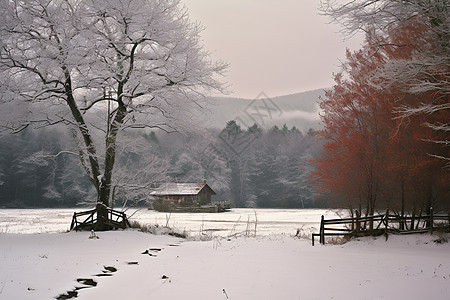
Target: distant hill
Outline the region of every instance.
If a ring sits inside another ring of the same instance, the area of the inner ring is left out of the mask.
[[[271,98],[262,93],[256,99],[250,99],[227,97],[221,97],[211,98],[208,104],[207,108],[209,112],[206,120],[209,127],[222,129],[228,121],[233,120],[240,122],[242,127],[249,126],[256,122],[263,128],[268,129],[276,125],[280,127],[285,124],[290,128],[294,126],[301,130],[302,132],[306,132],[309,128],[320,129],[319,111],[318,102],[321,96],[324,97],[324,89],[316,90]]]

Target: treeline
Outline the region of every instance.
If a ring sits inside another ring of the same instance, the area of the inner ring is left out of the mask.
[[[217,198],[221,200],[230,200],[235,207],[278,207],[295,208],[325,206],[325,202],[316,201],[312,191],[312,186],[307,183],[312,167],[310,162],[320,150],[320,146],[311,130],[305,135],[295,128],[288,129],[286,125],[280,128],[276,126],[266,131],[255,125],[246,129],[241,127],[234,121],[230,121],[221,132],[214,132],[208,140],[198,136],[190,136],[182,147],[168,146],[175,151],[170,158],[172,169],[169,173],[171,178],[182,182],[206,179],[219,194]],[[191,178],[186,180],[186,176]]]
[[[113,182],[113,198],[110,206],[129,205],[148,205],[149,191],[163,182],[207,182],[217,193],[216,200],[231,201],[233,207],[278,207],[283,208],[322,207],[326,206],[326,199],[316,200],[308,180],[311,170],[310,161],[316,157],[321,147],[312,130],[304,134],[294,127],[289,129],[286,125],[265,130],[255,125],[249,128],[242,128],[234,121],[230,121],[223,130],[204,130],[197,132],[167,134],[162,132],[122,132],[124,142],[118,146],[119,157]],[[53,129],[45,129],[37,131],[26,130],[20,133],[2,138],[0,150],[0,207],[69,207],[78,204],[94,203],[96,199],[96,191],[86,175],[71,136]]]
[[[73,150],[72,141],[63,131],[43,129],[38,131],[25,130],[18,134],[5,136],[0,139],[0,207],[55,207],[74,206],[78,201],[87,197],[92,188],[88,178],[80,167],[80,161],[76,153],[61,152],[68,149]]]
[[[327,92],[320,106],[323,111],[322,119],[325,129],[319,133],[324,142],[324,149],[320,157],[315,162],[315,185],[321,192],[330,194],[338,205],[372,216],[377,210],[388,210],[399,215],[427,213],[431,210],[448,212],[450,208],[449,151],[449,102],[448,27],[441,28],[442,24],[448,24],[448,12],[440,1],[430,1],[425,4],[413,1],[399,2],[394,5],[383,5],[386,1],[380,1],[379,7],[373,7],[373,20],[383,21],[387,15],[393,18],[387,26],[369,24],[353,17],[362,15],[374,2],[356,1],[330,12],[331,16],[359,28],[368,28],[365,43],[361,49],[352,53],[348,52],[344,72],[336,75],[334,88]]]

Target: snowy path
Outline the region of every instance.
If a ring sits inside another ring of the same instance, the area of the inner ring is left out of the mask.
[[[97,287],[78,290],[78,300],[108,299],[193,299],[197,300],[232,299],[411,299],[448,299],[450,292],[450,243],[438,244],[431,242],[438,237],[428,235],[412,236],[391,236],[388,240],[367,238],[340,246],[332,245],[310,247],[310,241],[296,239],[286,236],[251,238],[242,238],[227,240],[218,238],[205,242],[188,241],[166,236],[155,236],[134,231],[98,233],[99,239],[89,239],[89,233],[40,234],[30,235],[0,234],[0,299],[52,299],[83,284],[76,282],[78,278],[91,278],[97,282]],[[95,277],[107,267],[113,267],[118,270],[108,277]],[[141,254],[146,250],[153,255]]]

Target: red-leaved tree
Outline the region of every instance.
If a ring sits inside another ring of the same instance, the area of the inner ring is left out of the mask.
[[[444,121],[448,117],[444,110],[430,114],[420,114],[410,118],[400,111],[400,107],[410,107],[414,103],[434,102],[439,91],[426,91],[422,93],[408,93],[399,85],[385,84],[390,81],[379,74],[390,60],[412,59],[417,48],[425,41],[421,33],[425,32],[423,24],[416,18],[397,26],[390,27],[388,35],[380,36],[373,32],[368,33],[364,48],[354,53],[348,52],[345,71],[335,76],[336,85],[328,92],[321,103],[324,130],[317,134],[325,141],[321,157],[315,160],[315,171],[312,176],[318,190],[330,193],[339,205],[371,215],[378,209],[390,208],[397,213],[403,215],[407,212],[418,212],[439,204],[441,208],[448,206],[448,171],[444,168],[445,162],[436,158],[446,149],[435,143],[429,143],[428,140],[436,141],[444,138],[442,133],[422,124],[436,124]],[[382,42],[387,47],[379,47]]]

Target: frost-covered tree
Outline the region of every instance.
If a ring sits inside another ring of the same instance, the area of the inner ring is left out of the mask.
[[[209,130],[201,131],[197,130],[186,135],[162,135],[160,140],[161,142],[161,154],[164,154],[170,161],[170,167],[168,174],[173,182],[188,183],[207,181],[208,185],[218,194],[214,199],[225,200],[224,195],[229,188],[230,176],[230,170],[226,158],[214,146],[219,133],[215,130]]]
[[[87,177],[83,172],[79,160],[76,155],[70,155],[68,151],[62,150],[74,145],[73,141],[56,128],[56,127],[36,131],[25,130],[15,135],[8,135],[0,138],[0,169],[3,174],[3,183],[0,187],[0,205],[11,207],[23,207],[32,206],[37,207],[74,206],[80,199],[84,199],[93,188]]]
[[[112,182],[112,188],[111,201],[112,205],[132,206],[136,204],[143,204],[148,198],[149,190],[158,183],[167,181],[167,171],[169,163],[165,157],[161,155],[160,150],[154,142],[148,140],[146,136],[138,132],[135,134],[129,133],[120,140],[117,146],[117,151],[119,155],[119,159],[116,163],[115,175]],[[130,143],[134,146],[132,148],[128,147]]]
[[[1,121],[0,130],[18,132],[30,126],[39,127],[61,123],[70,127],[78,142],[79,154],[85,169],[97,191],[97,211],[102,216],[102,207],[110,206],[114,169],[117,153],[116,146],[123,130],[134,128],[158,128],[165,131],[176,131],[188,117],[188,112],[200,106],[199,99],[209,90],[222,90],[222,85],[215,77],[226,69],[226,64],[210,61],[208,53],[202,50],[199,35],[202,28],[190,20],[185,9],[178,0],[132,0],[128,1],[112,0],[99,1],[91,0],[40,0],[18,1],[1,1],[0,12],[3,17],[0,23],[0,76],[2,83],[0,89]]]
[[[408,105],[401,105],[396,108],[399,117],[407,123],[409,118],[414,118],[421,115],[430,116],[424,124],[442,135],[441,139],[430,140],[442,146],[447,154],[450,143],[449,104],[450,86],[450,25],[449,14],[450,6],[448,0],[356,0],[341,4],[331,0],[323,0],[321,10],[335,22],[341,24],[346,35],[352,35],[359,31],[365,31],[370,39],[370,43],[380,52],[392,52],[396,49],[406,47],[410,49],[411,55],[407,57],[392,57],[380,68],[370,74],[370,81],[373,86],[381,90],[387,87],[401,88],[406,93],[416,95],[418,100]],[[411,24],[409,31],[403,40],[399,41],[398,37],[393,37],[392,32],[401,27],[405,28],[406,24]],[[450,159],[449,155],[431,154],[447,161],[448,167]],[[423,94],[433,96],[424,99]]]
[[[354,208],[368,215],[373,215],[377,209],[388,209],[403,216],[406,212],[415,213],[433,208],[447,209],[448,173],[444,168],[445,162],[426,154],[431,153],[444,153],[439,145],[423,141],[427,139],[438,140],[440,133],[422,125],[428,116],[419,115],[409,119],[406,125],[397,116],[396,107],[413,103],[419,100],[427,101],[433,97],[433,93],[414,94],[405,92],[401,86],[386,86],[382,89],[373,85],[374,74],[392,59],[402,58],[406,60],[414,54],[414,44],[374,51],[373,38],[369,35],[361,50],[351,53],[347,52],[346,72],[335,76],[336,85],[327,93],[320,105],[323,111],[321,117],[325,128],[318,133],[324,142],[322,155],[315,160],[315,170],[312,177],[316,177],[316,186],[320,192],[329,192],[338,203],[347,207],[353,212]],[[418,24],[412,20],[397,27],[391,27],[388,38],[398,46],[410,39]],[[432,116],[434,120],[446,120],[442,114]]]
[[[311,187],[308,183],[308,178],[311,172],[309,162],[319,152],[317,140],[314,136],[304,136],[297,128],[288,129],[285,124],[280,131],[277,125],[265,132],[261,130],[255,131],[253,126],[248,128],[248,132],[256,132],[258,136],[248,148],[241,155],[240,182],[231,182],[230,186],[237,183],[241,190],[243,201],[242,205],[249,207],[285,207],[289,208],[310,207],[315,205]]]

